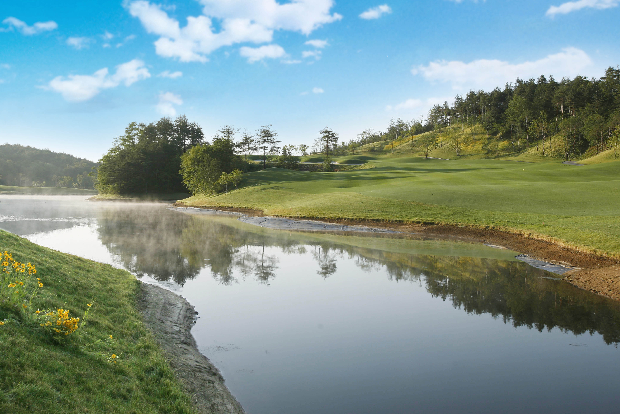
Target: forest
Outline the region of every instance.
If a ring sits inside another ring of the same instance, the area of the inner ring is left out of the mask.
[[[96,169],[96,164],[85,159],[77,158],[71,155],[33,148],[28,146],[5,144],[0,146],[0,185],[30,187],[60,187],[90,189],[94,188]]]
[[[457,95],[451,105],[446,102],[433,106],[426,118],[407,122],[400,119],[392,120],[387,130],[378,132],[367,130],[358,135],[357,139],[340,146],[339,153],[350,153],[365,147],[376,148],[367,144],[379,142],[393,142],[431,132],[443,135],[456,127],[473,131],[478,127],[482,129],[491,142],[505,141],[509,147],[505,153],[519,153],[534,145],[542,147],[541,155],[559,157],[566,160],[596,154],[618,144],[620,140],[620,68],[609,67],[602,78],[592,80],[578,75],[573,79],[563,79],[559,82],[552,77],[541,76],[537,79],[521,80],[506,84],[503,89],[498,87],[491,91],[471,91],[464,96]],[[429,148],[436,144],[437,138],[430,135],[419,146]],[[550,153],[550,138],[561,141],[561,150]],[[460,143],[456,138],[453,146],[458,156]]]

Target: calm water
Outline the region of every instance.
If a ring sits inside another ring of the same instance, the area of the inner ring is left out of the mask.
[[[165,205],[95,203],[72,197],[53,198],[0,196],[0,227],[43,245],[128,269],[144,281],[155,283],[181,294],[195,306],[200,318],[192,331],[202,352],[220,368],[228,386],[249,414],[296,413],[504,413],[541,412],[548,413],[617,412],[619,381],[620,304],[575,289],[552,278],[550,274],[513,259],[515,253],[478,245],[367,236],[344,236],[276,231],[251,226],[226,216],[190,215],[168,210]]]

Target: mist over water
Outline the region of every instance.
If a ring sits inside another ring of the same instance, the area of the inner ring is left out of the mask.
[[[513,259],[514,253],[471,244],[373,237],[366,235],[343,236],[268,230],[244,224],[230,217],[189,215],[166,209],[166,205],[87,202],[82,198],[58,197],[54,198],[2,197],[0,201],[0,227],[46,246],[125,268],[149,283],[157,283],[186,297],[200,313],[193,332],[201,351],[221,369],[229,387],[248,413],[279,413],[540,412],[591,412],[594,396],[600,412],[611,412],[617,401],[618,343],[620,339],[620,306],[615,302],[584,292],[551,278],[550,274]]]

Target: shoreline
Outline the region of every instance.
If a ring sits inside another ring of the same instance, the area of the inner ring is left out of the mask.
[[[157,342],[163,350],[173,371],[192,401],[198,413],[205,414],[245,414],[244,410],[225,385],[224,379],[218,369],[210,362],[208,358],[199,352],[191,330],[195,322],[196,314],[194,307],[182,297],[172,292],[158,286],[140,282],[140,288],[137,304],[137,308],[143,316],[144,323],[153,334]]]
[[[287,230],[310,231],[337,231],[344,232],[367,231],[387,233],[401,233],[422,238],[438,238],[485,244],[510,249],[534,259],[553,264],[573,268],[559,276],[566,282],[581,289],[616,300],[620,300],[620,259],[601,255],[566,246],[554,241],[541,239],[528,235],[487,228],[427,223],[417,224],[395,223],[366,220],[337,220],[291,217],[273,217],[274,219],[285,220],[281,227],[269,223],[268,228]],[[231,208],[204,206],[198,207],[185,205],[177,201],[173,206],[179,210],[183,209],[190,214],[192,209],[197,213],[201,211],[205,213],[212,212],[223,214],[234,214],[252,218],[241,220],[250,224],[262,226],[268,218],[261,211],[244,208]],[[333,225],[333,228],[326,229],[324,225]],[[318,223],[318,226],[308,225]]]

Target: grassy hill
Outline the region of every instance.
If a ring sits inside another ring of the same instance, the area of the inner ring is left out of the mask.
[[[36,265],[36,275],[0,273],[0,355],[0,412],[17,414],[44,413],[190,413],[194,412],[188,396],[181,389],[153,336],[145,327],[136,306],[136,297],[140,282],[128,272],[35,245],[24,239],[0,230],[0,251],[10,253],[15,261]],[[41,317],[50,311],[56,314],[58,309],[69,310],[68,318],[80,317],[77,330],[67,335],[55,333],[53,329],[66,327],[56,324],[60,317],[54,316],[50,327],[40,326],[47,320]],[[15,301],[15,293],[19,288],[28,293],[37,292],[31,301]],[[4,255],[0,269],[6,269],[4,262],[11,267],[8,259]]]
[[[620,161],[584,166],[565,165],[555,159],[533,163],[507,160],[473,159],[444,160],[415,157],[378,156],[366,165],[375,168],[329,173],[272,169],[246,174],[244,188],[213,197],[195,196],[182,201],[188,206],[215,206],[259,209],[270,215],[336,219],[354,219],[388,221],[408,223],[433,223],[496,228],[514,232],[530,234],[586,250],[620,257],[620,222],[617,206],[620,195]]]

